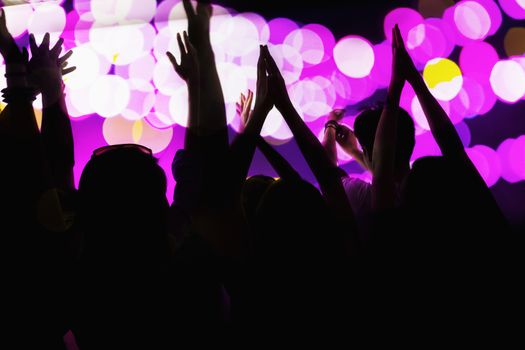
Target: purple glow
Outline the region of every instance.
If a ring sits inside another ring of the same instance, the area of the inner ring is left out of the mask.
[[[234,108],[241,92],[255,88],[259,44],[268,44],[284,76],[290,93],[298,110],[314,133],[322,133],[325,115],[333,108],[360,103],[389,85],[392,63],[391,30],[395,23],[399,24],[408,49],[419,71],[437,64],[435,72],[425,73],[425,80],[448,113],[465,145],[470,143],[471,135],[464,118],[474,118],[490,111],[499,99],[511,104],[525,97],[525,58],[516,56],[502,62],[491,45],[481,41],[497,32],[502,22],[502,13],[494,1],[486,0],[459,1],[448,9],[441,18],[424,18],[417,11],[407,8],[393,9],[384,20],[385,41],[371,43],[365,38],[349,35],[337,42],[329,29],[319,24],[298,24],[287,18],[266,19],[255,13],[236,13],[215,5],[211,25],[211,39],[225,98],[228,122],[236,130],[240,124]],[[66,14],[56,1],[35,5],[10,6],[6,8],[8,27],[15,37],[25,38],[28,29],[38,32],[51,31],[65,38],[65,48],[75,50],[69,64],[77,66],[77,71],[65,77],[67,105],[74,125],[90,125],[88,129],[74,128],[82,140],[89,140],[88,145],[78,146],[79,164],[85,164],[92,148],[106,144],[102,135],[102,119],[92,115],[97,113],[109,118],[128,126],[109,133],[106,138],[121,136],[128,141],[143,143],[159,152],[160,162],[168,171],[173,154],[182,144],[188,109],[186,84],[177,76],[165,55],[168,50],[179,56],[175,34],[188,28],[181,0],[135,0],[73,1],[73,10]],[[429,127],[420,105],[411,87],[406,83],[400,105],[409,112],[416,122],[417,141],[415,157],[439,154],[439,150],[428,131]],[[272,110],[261,132],[270,143],[277,145],[288,142],[293,136],[277,110]],[[508,169],[520,166],[520,142],[507,142],[497,149],[501,165],[500,176],[517,182]],[[479,163],[489,184],[495,183],[499,177],[493,152],[477,145],[471,152]],[[525,2],[514,0],[499,2],[504,11],[515,18],[525,18]],[[463,46],[459,60],[460,74],[455,68],[457,62],[442,60],[451,57],[456,44]],[[344,163],[352,160],[339,150],[339,160]],[[170,189],[175,184],[170,178]],[[489,170],[482,167],[487,162]]]
[[[488,84],[491,75],[492,69],[499,60],[499,57],[495,49],[489,44],[485,42],[473,42],[464,47],[461,52],[459,61],[462,72],[464,76],[471,78],[482,84]]]
[[[519,176],[523,181],[525,178],[525,135],[516,139],[509,151],[509,156],[510,166],[513,172]]]
[[[299,28],[299,26],[293,21],[289,19],[283,18],[277,18],[267,22],[270,29],[270,42],[274,44],[281,44],[289,33]]]
[[[478,153],[473,157],[479,160],[474,162],[480,173],[486,182],[487,186],[491,187],[496,184],[499,180],[501,176],[502,171],[501,164],[498,154],[492,149],[486,146],[481,145],[477,145],[472,148],[467,150],[470,157],[472,151]],[[480,160],[482,156],[483,160]]]
[[[490,177],[490,166],[488,161],[485,157],[484,154],[475,148],[466,149],[467,154],[479,173],[488,186],[489,175]]]
[[[397,8],[392,11],[385,17],[384,24],[384,32],[386,39],[390,42],[392,42],[392,30],[396,24],[398,24],[403,38],[406,40],[409,38],[409,34],[411,30],[424,22],[423,16],[413,9],[409,8]]]
[[[419,66],[424,66],[429,60],[440,57],[449,57],[454,48],[454,44],[448,39],[446,31],[449,30],[448,24],[440,19],[432,18],[425,20],[424,24],[419,25],[424,27],[424,38],[418,45],[412,46],[408,46],[411,56]]]
[[[525,3],[521,0],[499,0],[499,3],[504,12],[512,18],[515,19],[522,20],[520,19],[525,19]]]
[[[385,41],[380,44],[374,46],[374,54],[377,58],[374,63],[374,66],[370,74],[371,78],[377,83],[378,87],[383,88],[388,86],[390,82],[392,70],[392,50],[391,43]]]
[[[515,140],[513,139],[507,139],[498,147],[497,152],[500,159],[502,172],[502,178],[506,181],[510,183],[517,183],[522,179],[520,175],[513,170],[512,164],[514,161],[514,159],[511,159],[511,151],[513,147]]]

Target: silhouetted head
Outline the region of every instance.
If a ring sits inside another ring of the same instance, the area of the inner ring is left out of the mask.
[[[279,180],[270,186],[263,196],[257,209],[256,216],[257,231],[256,246],[259,256],[280,259],[304,258],[314,260],[318,257],[334,254],[337,249],[342,248],[337,239],[339,233],[331,227],[332,218],[324,199],[316,188],[307,182],[300,180],[293,181]]]
[[[354,133],[360,144],[366,157],[366,161],[371,164],[376,131],[381,117],[382,108],[369,108],[358,115],[354,124]],[[403,109],[399,108],[397,128],[396,155],[396,163],[397,167],[402,167],[408,165],[414,149],[415,143],[415,128],[413,120],[407,112]]]
[[[252,225],[254,222],[257,208],[264,194],[268,189],[276,180],[271,177],[263,175],[258,175],[248,178],[245,182],[242,190],[241,197],[241,204],[244,216],[248,223],[248,224]]]
[[[165,194],[166,190],[166,178],[164,172],[148,149],[132,145],[121,145],[97,150],[83,171],[79,186],[79,212],[80,220],[85,236],[85,253],[89,255],[103,255],[140,257],[155,254],[165,243],[166,217],[168,209],[168,205]]]

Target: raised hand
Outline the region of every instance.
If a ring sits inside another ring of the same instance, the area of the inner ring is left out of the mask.
[[[62,50],[62,45],[64,41],[61,37],[54,46],[50,49],[50,34],[46,33],[40,46],[36,43],[34,35],[30,34],[30,46],[32,57],[28,64],[29,78],[29,82],[39,91],[44,93],[54,88],[61,88],[62,84],[62,77],[76,70],[76,67],[67,67],[68,63],[67,61],[73,53],[72,51],[67,52],[64,56],[59,57]]]
[[[247,96],[241,93],[240,102],[236,104],[236,111],[240,118],[240,132],[243,132],[247,125],[251,116],[252,110],[253,99],[254,95],[252,91],[248,90]]]
[[[28,59],[28,54],[26,49],[20,50],[12,36],[7,29],[6,16],[3,7],[0,11],[0,52],[4,58],[6,64],[26,64]]]
[[[188,28],[190,40],[195,47],[200,50],[203,44],[209,43],[210,38],[209,34],[210,28],[210,20],[213,12],[212,5],[206,1],[198,1],[195,10],[190,0],[183,0],[183,4],[188,20]]]
[[[327,118],[328,121],[332,121],[339,122],[344,116],[344,109],[337,109],[330,112]]]
[[[357,139],[354,133],[350,128],[345,125],[340,124],[337,129],[336,136],[336,140],[338,144],[342,147],[344,151],[351,155],[361,152],[359,148]]]
[[[198,82],[199,76],[199,65],[197,57],[197,53],[194,47],[191,43],[189,39],[188,35],[186,31],[183,32],[184,42],[182,39],[180,34],[177,34],[177,40],[181,55],[181,60],[180,65],[174,56],[171,52],[167,52],[167,55],[173,66],[175,70],[180,77],[187,82],[191,80],[191,81]]]
[[[271,77],[267,58],[268,47],[260,45],[260,54],[257,65],[257,81],[256,98],[255,105],[254,109],[262,112],[266,114],[273,108],[274,102],[273,95],[270,91]]]
[[[393,28],[393,52],[395,72],[399,77],[399,79],[403,79],[411,83],[420,76],[418,71],[406,48],[398,25]]]
[[[266,63],[268,74],[268,82],[270,87],[271,93],[272,98],[275,105],[280,110],[284,108],[290,107],[292,104],[288,94],[285,81],[278,67],[270,53],[267,46],[264,46],[263,49],[264,59]]]

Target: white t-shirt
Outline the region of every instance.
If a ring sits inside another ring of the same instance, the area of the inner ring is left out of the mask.
[[[372,209],[372,187],[371,183],[366,182],[360,179],[348,176],[344,176],[341,180],[353,211],[357,223],[359,234],[362,239],[367,239],[371,233],[372,225],[371,219]],[[401,201],[401,186],[396,183],[396,206],[399,206]]]

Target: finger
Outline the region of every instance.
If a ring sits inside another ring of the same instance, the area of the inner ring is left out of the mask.
[[[43,40],[40,46],[40,50],[41,49],[49,50],[50,36],[49,32],[48,34],[47,32],[44,36]]]
[[[193,47],[189,39],[189,37],[186,31],[183,32],[183,37],[185,45],[186,51],[188,53],[193,53]]]
[[[405,49],[405,44],[400,30],[398,25],[396,25],[396,30],[398,41],[398,48],[403,49]]]
[[[170,61],[175,68],[179,66],[176,59],[172,53],[170,52],[168,52],[166,53]]]
[[[62,50],[62,46],[64,42],[64,38],[60,38],[50,51],[50,55],[55,58],[57,58]]]
[[[62,75],[64,76],[76,70],[76,67],[71,67],[69,68],[63,69],[62,71]]]
[[[61,65],[65,62],[73,55],[73,51],[71,50],[69,51],[60,58],[58,60],[58,64]]]
[[[33,34],[30,34],[29,42],[30,44],[30,49],[33,55],[37,52],[38,48],[35,38]]]
[[[177,40],[178,44],[181,54],[181,60],[183,56],[186,55],[186,50],[180,34],[179,32],[177,35]]]
[[[266,77],[265,60],[262,44],[260,47],[260,53],[259,58],[257,64],[257,80],[258,82],[262,81],[262,79]]]
[[[241,105],[244,105],[245,104],[246,98],[244,94],[242,93],[241,92],[241,97],[240,102],[241,100]]]
[[[265,57],[268,67],[269,71],[274,75],[280,75],[280,72],[278,67],[275,61],[271,55],[267,46],[264,47]]]
[[[183,5],[188,19],[195,17],[195,11],[192,4],[190,0],[183,0]]]
[[[5,28],[7,27],[6,22],[6,18],[5,13],[3,8],[1,8],[0,11],[0,26],[1,28]]]
[[[250,110],[251,110],[251,108],[253,101],[253,96],[254,96],[252,91],[250,89],[248,95],[248,96],[245,106],[246,104],[247,109]]]

